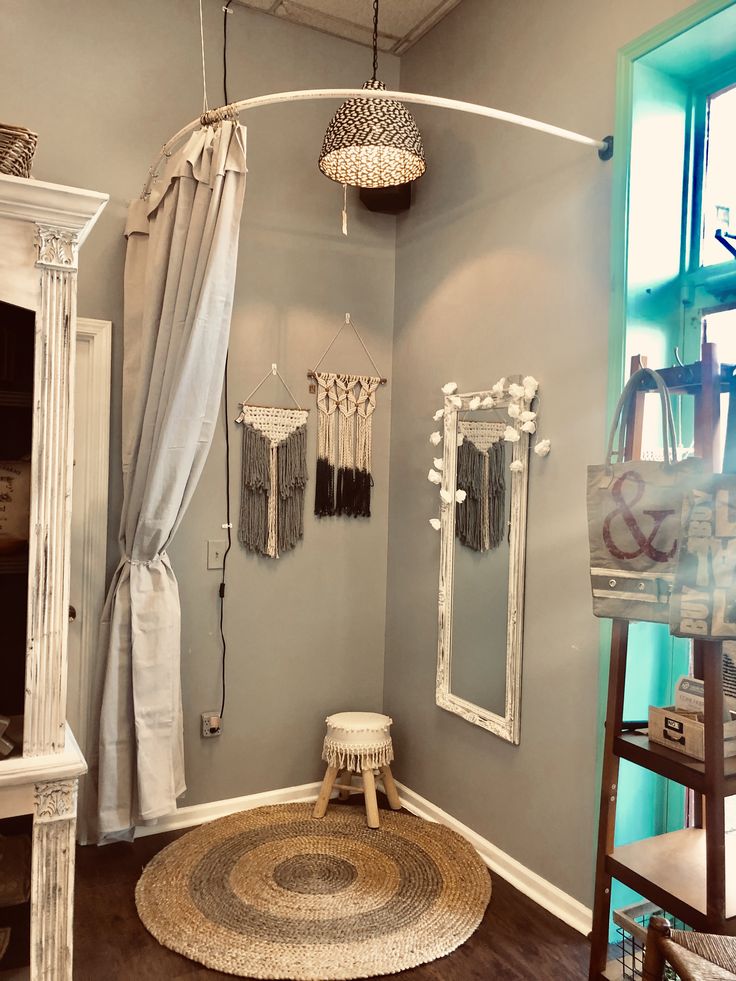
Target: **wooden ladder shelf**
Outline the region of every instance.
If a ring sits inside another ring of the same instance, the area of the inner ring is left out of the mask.
[[[723,658],[721,642],[693,641],[693,671],[705,683],[705,762],[691,759],[649,741],[646,736],[633,731],[642,724],[626,725],[623,716],[628,647],[629,622],[622,619],[613,619],[600,807],[589,981],[606,981],[617,976],[607,961],[612,879],[618,880],[698,931],[736,935],[736,834],[729,837],[728,847],[725,833],[724,798],[736,794],[736,758],[724,759],[723,724]],[[695,795],[695,826],[617,847],[614,841],[621,758],[688,787]],[[692,394],[695,399],[695,453],[714,469],[719,456],[720,393],[728,389],[733,365],[721,372],[714,343],[703,342],[699,363],[660,370],[672,395]],[[646,380],[626,421],[625,459],[633,460],[641,457],[644,397],[653,386]],[[643,358],[632,358],[631,373],[646,364]]]

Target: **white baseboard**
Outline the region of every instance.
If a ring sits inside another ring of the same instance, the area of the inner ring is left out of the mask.
[[[525,895],[558,918],[584,935],[588,935],[592,928],[592,911],[577,900],[526,867],[449,814],[397,781],[397,785],[404,807],[412,813],[427,820],[446,825],[466,839],[476,850],[487,866]]]
[[[316,800],[321,783],[317,782],[298,786],[206,803],[180,807],[173,813],[159,819],[154,823],[138,826],[135,830],[135,838],[196,826],[234,813],[267,805],[302,802]]]
[[[476,850],[486,865],[526,896],[586,937],[592,928],[592,911],[554,885],[521,864],[448,813],[397,781],[402,803],[407,810],[424,819],[447,826],[465,838]],[[172,814],[160,819],[154,824],[136,827],[135,837],[141,837],[194,826],[245,810],[268,805],[312,801],[316,799],[320,786],[319,782],[202,804],[180,807]]]

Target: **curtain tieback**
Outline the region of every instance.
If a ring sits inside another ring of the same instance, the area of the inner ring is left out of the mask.
[[[168,561],[168,555],[165,549],[157,553],[150,559],[144,560],[134,559],[127,555],[123,555],[122,562],[135,566],[142,566],[149,567],[161,561]]]

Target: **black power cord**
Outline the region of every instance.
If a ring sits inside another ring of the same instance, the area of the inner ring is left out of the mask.
[[[225,359],[223,390],[223,417],[225,441],[225,468],[227,545],[222,558],[222,572],[219,593],[220,606],[219,615],[219,625],[222,648],[222,692],[220,718],[224,716],[226,693],[226,667],[227,645],[224,629],[224,615],[226,584],[226,568],[227,558],[232,545],[230,478],[230,445],[228,412],[229,408],[228,376],[229,356],[229,346]],[[228,0],[223,7],[223,80],[224,102],[228,105],[227,78],[227,40],[229,8],[233,0]]]

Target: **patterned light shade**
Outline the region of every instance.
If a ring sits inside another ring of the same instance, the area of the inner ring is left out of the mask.
[[[326,176],[340,183],[363,188],[378,188],[404,184],[419,178],[426,169],[425,154],[420,132],[412,115],[403,104],[395,100],[379,99],[349,99],[337,110],[326,131],[319,160],[319,167]],[[363,88],[386,90],[383,82],[373,79],[364,82]]]

